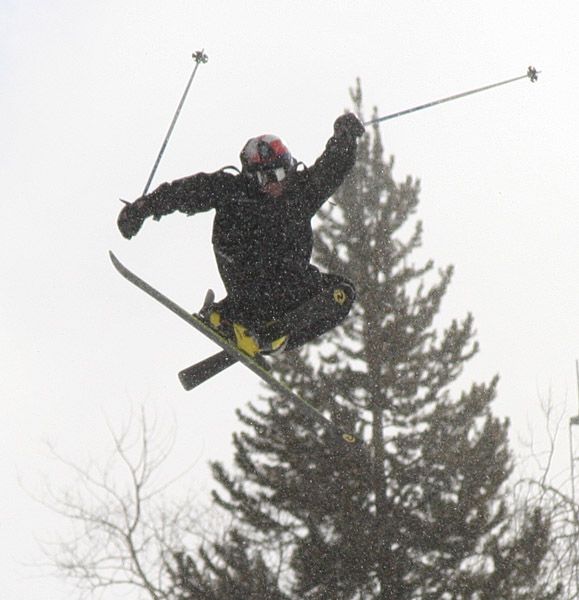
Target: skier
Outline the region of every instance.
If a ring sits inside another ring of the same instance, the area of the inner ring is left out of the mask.
[[[199,173],[162,185],[123,208],[118,219],[118,227],[125,238],[130,239],[138,232],[147,216],[158,219],[177,210],[188,215],[216,209],[212,239],[217,266],[227,292],[226,298],[216,304],[210,290],[200,314],[217,331],[251,356],[296,348],[338,325],[349,314],[355,295],[354,285],[342,276],[322,273],[310,263],[313,244],[311,220],[322,205],[339,187],[355,162],[357,140],[364,132],[364,126],[352,112],[336,118],[333,134],[321,155],[309,169],[295,160],[279,137],[264,135],[248,140],[240,154],[242,169],[235,174],[227,172],[228,167],[211,174]]]

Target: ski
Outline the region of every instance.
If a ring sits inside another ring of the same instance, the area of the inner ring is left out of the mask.
[[[181,383],[185,390],[189,391],[216,375],[228,367],[238,362],[236,358],[222,349],[221,351],[179,372],[178,376]]]
[[[238,359],[230,355],[224,350],[223,350],[179,372],[178,376],[185,390],[189,391],[216,375],[230,366],[237,363]],[[268,371],[270,370],[269,365],[263,356],[253,357],[253,361],[257,358],[260,365]]]
[[[222,337],[196,315],[190,313],[125,267],[111,251],[109,251],[110,258],[117,271],[126,279],[180,317],[220,347],[236,361],[240,362],[276,391],[294,403],[296,407],[319,424],[323,426],[339,440],[348,446],[362,448],[363,444],[354,434],[342,430],[321,412],[289,387],[286,383],[278,379],[261,364]]]

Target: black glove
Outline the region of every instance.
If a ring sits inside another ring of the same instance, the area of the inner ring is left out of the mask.
[[[140,199],[131,204],[126,204],[120,212],[117,222],[118,227],[121,233],[125,238],[130,239],[139,231],[145,219],[148,215],[143,209],[143,201]]]
[[[354,113],[346,113],[337,118],[334,124],[334,133],[336,137],[346,136],[359,137],[363,135],[365,131],[365,127],[364,126]]]

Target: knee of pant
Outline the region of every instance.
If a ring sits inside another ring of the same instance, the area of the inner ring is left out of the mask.
[[[349,281],[342,281],[332,287],[332,297],[334,302],[337,306],[339,312],[345,317],[349,312],[355,299],[356,294],[354,286]]]

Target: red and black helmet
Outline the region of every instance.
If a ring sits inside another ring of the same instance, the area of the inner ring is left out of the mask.
[[[260,180],[263,178],[274,178],[278,181],[282,181],[291,172],[295,169],[296,162],[288,149],[279,137],[268,134],[249,139],[240,153],[240,158],[242,166],[242,173],[249,177]]]

